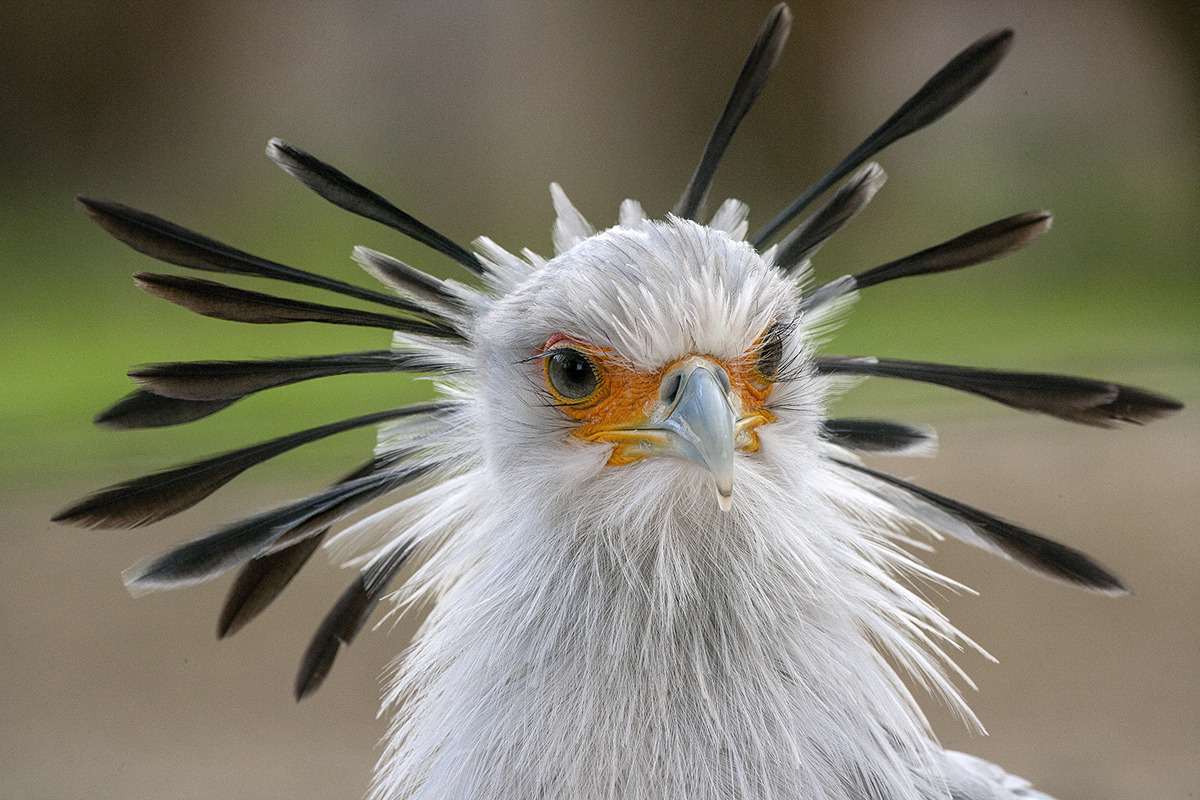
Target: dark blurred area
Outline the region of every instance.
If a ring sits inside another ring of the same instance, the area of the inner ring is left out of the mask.
[[[255,509],[317,487],[359,462],[372,445],[367,430],[265,467],[178,520],[142,531],[75,531],[46,522],[57,508],[95,488],[161,467],[430,392],[425,386],[375,379],[291,388],[183,429],[116,434],[91,428],[89,416],[130,389],[123,372],[132,363],[200,358],[246,358],[383,347],[377,335],[280,326],[256,331],[193,317],[132,289],[131,271],[172,271],[113,242],[73,207],[76,193],[126,202],[274,260],[368,285],[349,257],[353,244],[372,246],[441,275],[455,275],[448,260],[319,200],[265,159],[265,142],[274,135],[326,159],[460,243],[485,234],[509,249],[550,253],[549,182],[557,181],[598,228],[611,224],[626,196],[661,216],[681,193],[770,2],[182,2],[0,2],[0,498],[0,798],[362,797],[378,750],[378,676],[406,641],[408,627],[362,634],[317,696],[296,707],[289,698],[291,669],[349,574],[317,562],[261,621],[219,646],[211,633],[224,584],[131,600],[118,576],[133,561]],[[1200,229],[1200,6],[1192,2],[796,2],[791,42],[771,82],[733,141],[709,201],[746,200],[755,229],[845,154],[963,46],[998,26],[1016,29],[1016,47],[992,79],[948,118],[879,155],[890,181],[863,216],[820,253],[816,272],[825,279],[901,256],[1002,216],[1041,206],[1056,212],[1055,231],[1027,251],[980,269],[881,287],[862,299],[833,346],[840,352],[1093,374],[1174,394],[1192,407],[1145,430],[1082,430],[922,388],[864,386],[848,399],[852,412],[934,422],[943,434],[939,459],[885,466],[1094,553],[1134,585],[1135,596],[1116,600],[1080,594],[947,544],[932,563],[983,594],[946,599],[951,617],[1001,661],[962,660],[981,688],[969,698],[993,736],[979,739],[926,703],[943,742],[997,761],[1063,800],[1197,797],[1200,773],[1200,559],[1195,523],[1200,509]]]

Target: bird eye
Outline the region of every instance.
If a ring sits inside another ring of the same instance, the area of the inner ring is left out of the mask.
[[[553,350],[547,354],[544,361],[547,384],[556,398],[562,402],[573,405],[579,404],[587,400],[597,393],[601,385],[602,374],[599,367],[590,356],[572,348],[562,347]]]
[[[760,375],[769,381],[774,381],[778,376],[781,367],[783,355],[783,329],[778,322],[769,327],[763,336],[759,347],[758,358],[755,368]]]

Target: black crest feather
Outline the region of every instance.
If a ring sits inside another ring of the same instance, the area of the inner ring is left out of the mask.
[[[227,595],[218,620],[218,637],[223,638],[237,632],[266,609],[285,588],[317,549],[330,529],[326,527],[314,532],[306,532],[287,541],[277,542],[271,551],[255,557],[242,566]],[[390,469],[407,458],[408,452],[401,450],[377,455],[341,479],[338,483],[347,483]]]
[[[774,258],[775,265],[786,272],[794,272],[817,252],[824,243],[863,210],[886,180],[886,175],[880,166],[870,162],[844,184],[807,220],[781,242]]]
[[[1144,423],[1181,409],[1183,405],[1176,400],[1145,390],[1100,380],[1052,374],[1007,371],[880,358],[853,358],[841,356],[817,356],[816,363],[818,371],[827,374],[842,374],[896,378],[929,383],[981,396],[1014,408],[1043,413],[1069,421],[1101,427],[1110,427],[1116,422]]]
[[[94,417],[95,424],[111,429],[124,430],[166,427],[188,423],[209,416],[231,405],[238,398],[215,400],[187,400],[165,397],[143,389],[136,389]]]
[[[674,208],[674,215],[687,219],[697,219],[720,161],[739,124],[757,98],[777,63],[790,31],[792,16],[787,4],[781,3],[773,8],[763,23],[724,108],[711,134],[698,164],[685,190]]]
[[[316,691],[327,676],[342,645],[351,643],[383,596],[387,593],[391,581],[409,559],[414,549],[412,542],[403,540],[380,556],[359,575],[343,593],[320,625],[302,659],[293,690],[298,702]]]
[[[312,535],[264,555],[255,557],[243,565],[229,591],[218,621],[218,639],[235,634],[267,608],[286,587],[319,547],[329,529],[325,528]]]
[[[249,468],[299,447],[342,432],[405,417],[433,413],[448,408],[451,403],[433,402],[359,416],[298,432],[145,476],[107,488],[61,511],[53,517],[54,521],[90,527],[113,528],[139,527],[159,521],[189,508],[204,499]]]
[[[460,313],[464,310],[461,299],[455,295],[445,282],[388,255],[359,245],[354,250],[354,256],[364,268],[382,282],[396,289],[423,302],[444,308],[450,311]]]
[[[932,445],[937,440],[934,432],[928,427],[883,420],[867,419],[825,419],[822,424],[821,436],[833,444],[858,452],[900,454],[919,451]]]
[[[1039,573],[1094,591],[1110,594],[1124,594],[1129,592],[1118,578],[1086,554],[980,510],[895,477],[861,465],[834,458],[836,463],[869,476],[919,499],[965,524],[973,536],[964,536],[958,526],[932,526],[973,545],[1006,556]]]
[[[205,271],[269,278],[322,289],[391,307],[406,308],[411,305],[398,298],[306,271],[293,268],[255,256],[145,212],[124,205],[79,197],[78,201],[87,213],[110,234],[135,250],[156,259],[180,266]]]
[[[1014,215],[974,229],[944,242],[916,253],[852,275],[836,279],[807,294],[800,303],[801,310],[814,307],[854,290],[901,278],[939,273],[964,268],[1003,257],[1034,242],[1049,230],[1052,219],[1050,212],[1038,210]]]
[[[342,172],[302,150],[275,138],[268,142],[267,155],[282,168],[324,199],[355,214],[384,224],[446,255],[475,274],[484,274],[484,267],[475,255],[395,206],[381,196],[358,183]]]
[[[817,197],[885,147],[941,118],[965,99],[989,77],[1011,47],[1013,32],[1005,28],[984,36],[958,54],[931,78],[889,118],[827,174],[810,187],[774,219],[750,238],[751,244],[759,249],[774,237]]]
[[[451,370],[449,366],[432,361],[428,356],[410,351],[383,350],[353,353],[264,360],[175,362],[145,365],[131,369],[128,374],[149,391],[167,397],[185,400],[235,400],[263,390],[319,378],[341,375],[380,372],[438,372]]]
[[[428,319],[416,320],[354,309],[300,301],[232,287],[218,282],[181,276],[146,273],[135,273],[134,278],[138,288],[203,316],[222,320],[255,324],[281,324],[301,322],[314,322],[352,326],[370,327],[438,338],[462,338],[461,334],[441,316],[418,305],[404,301],[407,310]]]
[[[272,551],[277,543],[286,546],[324,531],[328,526],[385,494],[421,477],[434,468],[433,464],[425,463],[341,482],[313,495],[227,526],[209,535],[184,544],[144,564],[133,567],[126,574],[126,582],[132,591],[173,588],[205,581]]]

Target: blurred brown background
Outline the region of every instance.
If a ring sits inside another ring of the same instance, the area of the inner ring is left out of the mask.
[[[365,457],[371,434],[350,435],[255,470],[195,510],[146,531],[73,531],[47,522],[54,510],[91,489],[161,467],[428,392],[380,375],[290,388],[178,430],[115,434],[91,428],[90,415],[128,390],[125,367],[143,361],[283,355],[381,347],[374,332],[249,329],[194,317],[133,290],[128,273],[161,267],[111,241],[72,207],[76,192],[128,202],[281,262],[358,281],[349,250],[362,243],[447,275],[445,259],[319,201],[261,155],[267,138],[277,135],[332,162],[459,242],[487,234],[511,249],[549,250],[549,181],[559,181],[594,224],[610,224],[624,196],[660,215],[678,198],[769,3],[174,2],[0,2],[0,555],[0,798],[362,797],[378,751],[377,678],[405,642],[405,628],[367,632],[341,657],[324,689],[297,707],[290,680],[310,634],[349,576],[316,559],[280,602],[243,633],[219,644],[212,633],[225,582],[132,600],[118,578],[128,564],[234,517],[322,485]],[[835,351],[1082,373],[1145,385],[1200,405],[1200,47],[1200,14],[1192,2],[929,2],[913,3],[794,2],[793,38],[776,75],[735,139],[711,197],[749,201],[755,228],[852,147],[961,47],[997,26],[1016,28],[1016,48],[988,84],[944,121],[881,155],[891,179],[870,209],[820,255],[822,278],[864,268],[1029,207],[1056,211],[1053,235],[999,265],[871,290],[832,347]],[[1200,425],[1192,409],[1144,429],[1097,431],[1019,414],[929,388],[867,384],[841,410],[933,422],[943,435],[939,459],[881,465],[1090,551],[1128,580],[1136,593],[1117,601],[1070,590],[949,542],[932,562],[982,595],[946,598],[952,618],[1000,660],[961,659],[980,687],[969,695],[991,737],[973,737],[932,703],[926,704],[943,743],[993,759],[1063,800],[1197,797],[1200,781],[1200,500]]]

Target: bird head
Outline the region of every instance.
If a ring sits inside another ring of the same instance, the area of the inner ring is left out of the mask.
[[[661,490],[672,493],[671,479],[703,483],[720,509],[732,506],[739,462],[760,450],[762,429],[778,420],[773,406],[786,394],[790,418],[802,416],[796,391],[782,391],[780,384],[794,384],[811,373],[803,330],[797,325],[799,288],[743,240],[721,230],[674,218],[663,222],[640,221],[589,236],[555,257],[504,296],[479,322],[479,381],[489,432],[488,455],[503,482],[526,481],[575,493],[589,482],[596,492],[610,475],[620,483],[662,479]],[[687,464],[658,469],[663,458]]]

